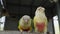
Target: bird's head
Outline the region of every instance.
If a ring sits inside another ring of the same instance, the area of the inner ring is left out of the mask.
[[[45,8],[43,7],[38,7],[36,11],[37,12],[44,12],[45,10]]]
[[[29,20],[30,20],[30,16],[26,15],[24,15],[23,18],[24,23],[27,24],[28,24]]]
[[[35,15],[38,14],[44,13],[45,9],[44,7],[38,7],[35,13]]]

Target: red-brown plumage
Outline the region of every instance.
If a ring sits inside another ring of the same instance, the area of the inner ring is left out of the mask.
[[[20,28],[24,31],[29,31],[30,29],[30,27],[29,27],[26,29],[25,29],[22,27]]]
[[[42,32],[43,31],[45,27],[45,23],[36,23],[36,28],[37,26],[38,31]]]

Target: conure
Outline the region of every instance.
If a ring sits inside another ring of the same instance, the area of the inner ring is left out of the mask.
[[[45,8],[43,7],[38,7],[36,10],[35,15],[33,20],[34,24],[35,32],[46,33],[47,33],[47,27],[48,21],[46,16],[45,15]]]
[[[26,15],[22,16],[22,17],[19,21],[18,29],[22,32],[23,31],[27,31],[28,32],[32,31],[32,20],[30,16]]]

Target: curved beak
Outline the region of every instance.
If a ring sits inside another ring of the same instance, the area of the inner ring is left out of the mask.
[[[25,20],[26,23],[28,23],[28,20]]]

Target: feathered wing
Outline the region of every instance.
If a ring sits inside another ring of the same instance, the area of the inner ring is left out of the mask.
[[[20,22],[22,18],[19,20],[18,28],[20,31]]]
[[[45,20],[45,27],[44,32],[47,32],[48,26],[48,21],[46,17]]]

